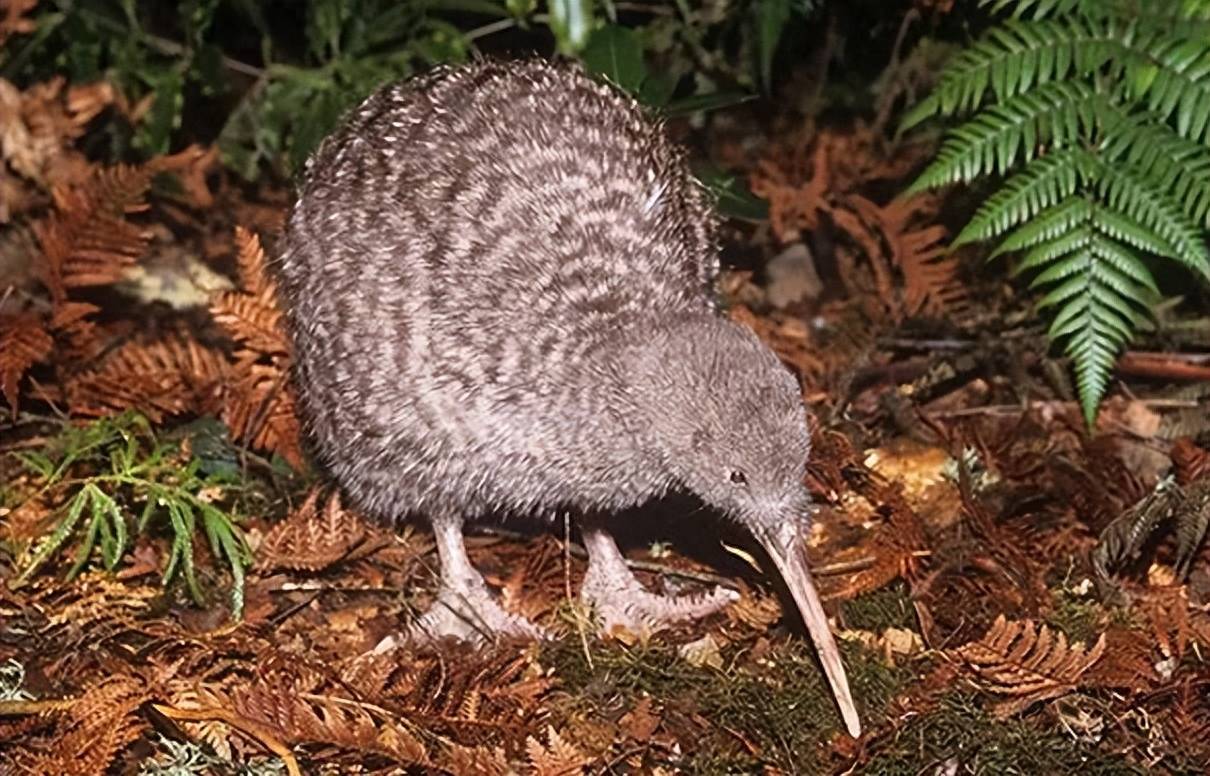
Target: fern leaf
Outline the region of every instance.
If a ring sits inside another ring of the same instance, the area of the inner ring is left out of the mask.
[[[1100,188],[1106,202],[1113,208],[1147,228],[1169,243],[1174,250],[1169,256],[1210,280],[1210,252],[1207,248],[1202,231],[1183,213],[1179,204],[1161,188],[1153,184],[1151,180],[1137,176],[1132,169],[1105,165],[1100,178]]]
[[[1181,136],[1152,114],[1120,115],[1108,127],[1099,149],[1101,158],[1107,165],[1122,164],[1131,166],[1137,176],[1165,189],[1186,215],[1202,226],[1210,225],[1210,148]]]
[[[1095,420],[1096,410],[1107,389],[1116,358],[1136,328],[1137,314],[1131,307],[1132,302],[1108,281],[1105,266],[1089,253],[1080,259],[1087,262],[1085,271],[1056,288],[1039,302],[1040,307],[1061,303],[1064,308],[1053,324],[1049,333],[1053,339],[1067,339],[1065,350],[1072,359],[1082,410],[1089,425]]]
[[[928,115],[976,114],[949,133],[935,159],[909,188],[913,191],[1013,172],[996,194],[986,200],[955,240],[955,245],[1000,238],[991,256],[1024,251],[1014,273],[1033,273],[1031,287],[1047,289],[1037,306],[1055,311],[1050,337],[1063,342],[1074,363],[1082,406],[1089,423],[1109,382],[1114,359],[1141,326],[1149,325],[1148,310],[1159,296],[1147,257],[1164,256],[1181,264],[1204,281],[1210,281],[1210,252],[1204,227],[1210,226],[1210,37],[1201,32],[1210,18],[1210,0],[1174,0],[1148,5],[1116,0],[980,0],[980,6],[1014,17],[992,29],[948,65],[934,93],[904,120],[908,126]]]
[[[1088,153],[1078,148],[1067,148],[1035,158],[1022,170],[1013,176],[994,194],[988,198],[954,240],[954,246],[996,238],[1012,228],[1033,218],[1040,212],[1072,196],[1081,182],[1086,182],[1092,175],[1091,160]]]
[[[1177,252],[1175,247],[1161,236],[1121,212],[1106,208],[1097,208],[1096,217],[1098,230],[1107,235],[1145,252],[1174,258]]]
[[[1025,255],[1016,272],[1040,269],[1030,287],[1050,286],[1050,290],[1038,302],[1038,309],[1058,308],[1048,334],[1053,341],[1066,340],[1066,351],[1073,358],[1083,412],[1090,423],[1107,386],[1115,358],[1144,319],[1141,311],[1158,295],[1152,275],[1136,254],[1102,229],[1104,210],[1090,208],[1084,224],[1040,242]]]
[[[21,314],[0,317],[0,393],[4,396],[15,420],[18,413],[18,390],[22,377],[33,364],[44,361],[49,357],[53,349],[54,341],[39,316],[31,314]]]
[[[1056,21],[1010,21],[989,31],[981,40],[957,55],[946,68],[934,92],[906,115],[901,122],[901,130],[906,130],[935,115],[952,116],[970,113],[983,104],[989,88],[999,102],[1026,92],[1032,87],[1062,81],[1073,74],[1085,75],[1099,68],[1115,54],[1121,44],[1102,27],[1078,18],[1068,18]]]
[[[1128,42],[1129,61],[1133,62],[1131,83],[1138,98],[1145,98],[1149,109],[1166,121],[1176,114],[1176,130],[1180,136],[1199,142],[1210,142],[1210,41],[1174,34],[1170,29],[1157,29]]]
[[[950,650],[950,654],[962,661],[987,690],[1010,699],[998,704],[995,710],[998,716],[1008,716],[1023,710],[1035,703],[1059,697],[1077,690],[1083,676],[1104,654],[1107,640],[1103,634],[1094,645],[1069,644],[1063,632],[1054,633],[1047,625],[1036,626],[1032,621],[1010,622],[1001,614],[982,639]]]
[[[1038,244],[1028,251],[1016,265],[1012,272],[1014,276],[1049,265],[1060,258],[1088,246],[1094,235],[1094,231],[1090,223],[1054,238]]]
[[[1054,15],[1064,15],[1078,12],[1089,16],[1107,5],[1112,5],[1104,0],[980,0],[980,6],[989,7],[991,11],[997,13],[1011,7],[1013,19],[1032,18],[1039,19]]]
[[[968,182],[983,175],[1007,173],[1022,156],[1027,162],[1036,156],[1040,145],[1049,145],[1058,148],[1070,145],[1080,138],[1082,131],[1090,131],[1095,125],[1096,109],[1105,99],[1086,83],[1078,81],[1048,84],[982,111],[973,119],[950,132],[935,160],[909,187],[908,192],[913,193],[958,182]]]
[[[1057,239],[1090,222],[1094,211],[1094,206],[1092,202],[1082,197],[1074,197],[1042,212],[1031,221],[1015,230],[994,250],[989,258],[994,258],[1005,253],[1032,247]]]

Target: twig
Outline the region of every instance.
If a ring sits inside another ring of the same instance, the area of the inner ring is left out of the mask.
[[[638,13],[643,13],[656,16],[663,16],[672,17],[676,15],[676,12],[664,5],[651,5],[634,2],[618,2],[613,5],[618,11],[622,11]]]
[[[572,544],[570,540],[570,513],[565,511],[564,516],[563,565],[565,593],[569,605],[574,603],[571,586],[570,561],[571,548]],[[576,615],[575,620],[587,666],[591,672],[595,669],[587,638],[587,635],[583,616]]]
[[[64,710],[74,704],[75,700],[47,699],[45,700],[0,700],[0,716],[22,716]]]
[[[872,126],[875,136],[881,137],[889,120],[895,103],[900,94],[904,92],[904,88],[894,88],[899,85],[901,61],[901,49],[907,34],[912,24],[920,19],[920,11],[914,7],[906,13],[901,21],[893,46],[889,62],[887,66],[883,72],[884,76],[891,74],[886,79],[887,89],[880,97],[877,114]]]
[[[840,562],[817,567],[812,569],[812,575],[816,577],[833,576],[864,570],[873,567],[878,560],[871,556],[844,562]],[[907,554],[912,558],[926,558],[932,555],[932,550],[918,550]]]
[[[719,585],[730,588],[734,586],[734,581],[726,577],[706,572],[697,572],[679,569],[651,561],[624,559],[627,567],[631,569],[691,580],[704,584]],[[533,538],[527,534],[493,526],[483,526],[476,529],[480,532],[504,539],[521,540]],[[582,546],[569,542],[565,542],[568,553],[578,558],[587,558],[587,552]]]
[[[1124,357],[1147,359],[1159,359],[1176,361],[1180,361],[1192,364],[1203,364],[1210,363],[1210,353],[1191,353],[1130,350],[1125,353]]]
[[[812,575],[816,577],[829,576],[864,570],[873,567],[877,561],[874,557],[870,556],[850,561],[831,564],[812,569]]]
[[[1037,401],[1024,404],[989,405],[951,410],[928,412],[930,418],[948,418],[984,415],[1007,415],[1020,414],[1037,408],[1048,407],[1059,409],[1077,409],[1077,402],[1056,400],[1054,401]],[[1170,408],[1196,408],[1202,406],[1202,403],[1192,400],[1164,399],[1152,399],[1150,400],[1138,400],[1138,404],[1146,407],[1159,409]]]
[[[1127,352],[1118,362],[1117,369],[1120,373],[1141,377],[1174,380],[1188,380],[1195,381],[1210,380],[1210,366],[1193,363],[1175,356],[1165,355],[1161,357],[1143,356]]]
[[[466,32],[463,36],[468,42],[472,42],[480,38],[489,36],[516,26],[516,20],[512,18],[506,18],[492,22]]]
[[[274,753],[283,761],[290,776],[302,776],[302,772],[290,749],[278,740],[265,726],[247,719],[226,709],[214,707],[194,710],[180,709],[153,702],[152,707],[158,712],[171,719],[179,721],[221,721],[242,732],[255,740]]]
[[[189,53],[189,48],[179,42],[137,29],[137,35],[150,47],[167,56],[181,57]],[[111,33],[127,36],[132,35],[132,30],[104,15],[85,8],[69,8],[67,12],[74,10],[84,16],[89,17],[100,26],[108,29]],[[219,61],[229,70],[258,79],[265,75],[265,69],[232,58],[222,53]]]

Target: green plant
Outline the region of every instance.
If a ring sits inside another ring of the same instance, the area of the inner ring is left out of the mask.
[[[145,417],[129,413],[79,427],[69,426],[47,449],[17,453],[24,466],[40,480],[40,488],[31,498],[58,504],[55,528],[29,549],[14,584],[22,585],[72,537],[80,539],[68,577],[74,576],[98,553],[105,569],[115,569],[129,546],[131,532],[148,533],[166,526],[171,538],[170,554],[161,576],[164,584],[170,583],[179,569],[195,602],[204,599],[195,573],[194,538],[199,522],[215,558],[223,560],[231,572],[233,613],[238,617],[242,611],[245,568],[251,563],[251,555],[233,515],[218,506],[227,496],[234,479],[228,475],[202,473],[200,460],[182,453],[181,443],[158,441]]]
[[[169,151],[187,110],[222,119],[217,138],[225,163],[248,179],[255,179],[265,164],[293,173],[345,112],[380,85],[437,64],[463,61],[483,38],[511,29],[548,28],[555,48],[569,56],[583,56],[591,68],[610,73],[648,103],[676,115],[734,103],[755,85],[771,89],[774,57],[787,29],[815,9],[815,0],[726,0],[701,6],[678,0],[650,15],[638,11],[636,26],[622,26],[614,2],[587,0],[323,0],[189,0],[170,7],[153,0],[47,0],[37,7],[33,32],[14,36],[0,51],[0,77],[28,82],[63,73],[74,84],[107,77],[126,98],[128,125],[117,124],[107,134],[111,159],[123,159],[130,149],[145,157]],[[645,76],[642,91],[624,68],[641,65],[644,52],[661,57],[659,76]],[[698,78],[686,99],[671,102],[673,92],[691,75]],[[720,78],[736,87],[719,92],[713,83]],[[619,53],[624,60],[604,61]]]
[[[904,117],[905,130],[930,117],[970,117],[949,132],[936,157],[908,192],[1009,174],[953,241],[955,245],[999,239],[992,256],[1020,254],[1015,273],[1033,273],[1031,288],[1046,288],[1038,308],[1053,311],[1048,334],[1072,357],[1084,416],[1091,425],[1109,382],[1115,359],[1147,319],[1160,296],[1152,269],[1158,257],[1177,262],[1203,281],[1210,279],[1210,256],[1204,236],[1210,219],[1210,3],[1205,0],[1158,0],[1149,4],[1119,0],[979,0],[994,11],[1013,9],[1010,16],[950,61],[933,93]]]

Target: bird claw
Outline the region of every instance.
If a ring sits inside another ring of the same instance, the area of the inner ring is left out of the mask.
[[[700,618],[714,613],[740,598],[736,591],[719,586],[706,593],[682,596],[665,596],[647,592],[629,572],[624,580],[603,570],[590,568],[581,590],[581,598],[593,607],[605,635],[615,634],[619,628],[637,635],[649,635],[676,623]]]
[[[550,638],[549,632],[520,616],[507,612],[491,595],[485,587],[455,587],[443,585],[431,609],[405,630],[395,644],[431,645],[447,638],[479,645],[501,639],[544,640]]]

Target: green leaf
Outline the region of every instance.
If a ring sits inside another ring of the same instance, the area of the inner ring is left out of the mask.
[[[537,0],[506,0],[506,7],[510,15],[518,19],[527,19],[537,9]]]
[[[629,93],[637,95],[647,77],[642,48],[638,35],[629,28],[614,24],[608,24],[593,31],[580,56],[589,71],[603,76]]]
[[[76,527],[88,499],[87,495],[82,491],[75,495],[70,504],[67,513],[49,536],[43,538],[35,548],[26,564],[15,580],[14,585],[24,584],[66,540]]]
[[[213,21],[215,12],[219,4],[219,0],[188,0],[179,5],[182,26],[191,47],[197,49],[203,45],[205,36]]]
[[[507,18],[512,15],[505,6],[492,0],[424,0],[423,5],[430,10],[473,14],[501,18]]]
[[[656,108],[664,109],[667,116],[667,105],[678,84],[679,79],[675,76],[666,72],[661,72],[654,74],[648,74],[644,81],[637,98],[644,104]]]
[[[732,175],[725,173],[709,163],[694,164],[693,173],[712,193],[716,199],[716,206],[720,213],[733,218],[750,221],[762,221],[768,219],[768,203],[752,194],[744,182]]]
[[[698,112],[708,112],[738,105],[756,99],[756,94],[738,91],[724,91],[695,95],[671,101],[664,108],[664,114],[673,117],[678,117],[690,115]]]
[[[1032,160],[981,205],[976,213],[954,240],[955,246],[999,237],[1012,228],[1033,218],[1040,212],[1056,205],[1072,196],[1081,182],[1087,182],[1091,174],[1086,152],[1074,148],[1058,150]]]
[[[933,116],[954,116],[967,114],[980,108],[990,90],[998,102],[1050,83],[1090,75],[1115,57],[1123,57],[1122,42],[1101,25],[1081,18],[1066,18],[1053,21],[1008,22],[987,32],[978,42],[954,56],[946,66],[933,93],[913,108],[901,119],[900,131],[904,131]]]
[[[309,0],[306,28],[306,33],[309,51],[316,61],[326,62],[339,56],[341,51],[341,39],[344,23],[349,18],[354,4],[345,0]]]
[[[1061,148],[1076,144],[1097,127],[1097,110],[1105,99],[1089,85],[1079,81],[1047,84],[982,111],[969,121],[950,131],[936,158],[909,187],[908,194],[959,182],[967,182],[988,174],[1005,174],[1021,160],[1028,161],[1035,157],[1042,146]]]
[[[756,38],[756,48],[759,79],[763,89],[768,93],[771,88],[773,60],[786,25],[790,18],[791,12],[790,0],[756,0],[755,12]]]
[[[179,125],[184,100],[183,95],[183,82],[181,74],[174,69],[167,69],[162,72],[152,85],[155,95],[151,108],[139,128],[134,140],[136,147],[150,155],[161,155],[168,152],[172,133]]]
[[[573,55],[581,51],[587,43],[590,34],[593,17],[592,0],[550,0],[549,6],[550,12],[549,26],[554,34],[561,53]]]

